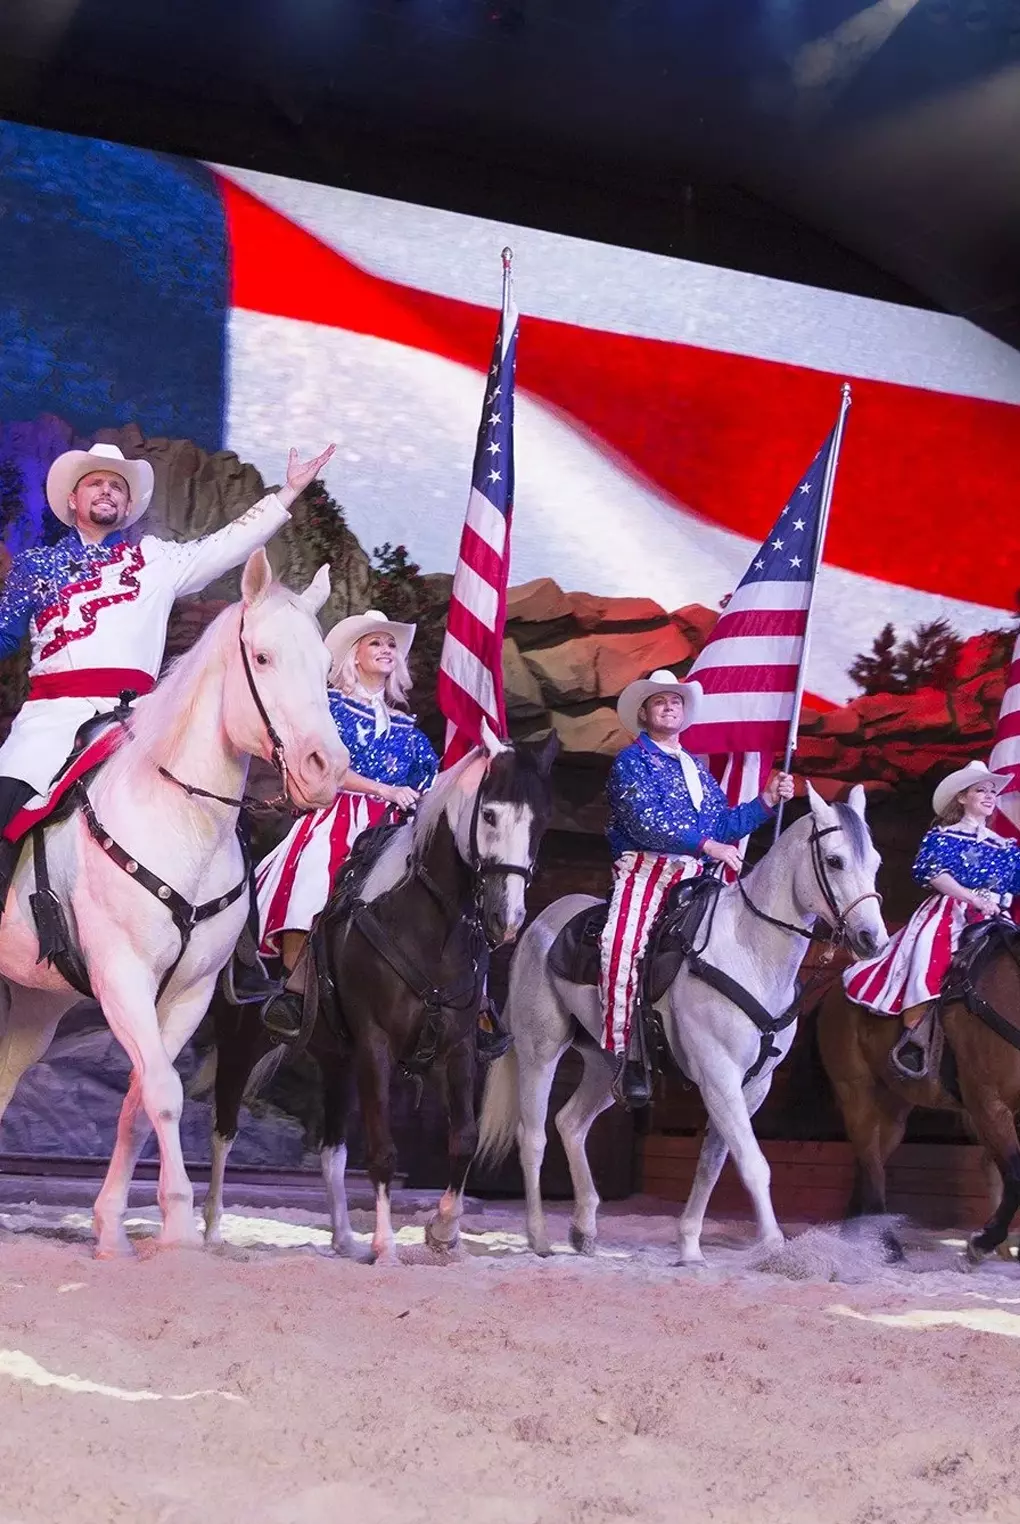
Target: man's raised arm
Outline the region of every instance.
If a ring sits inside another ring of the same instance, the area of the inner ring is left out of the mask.
[[[289,519],[289,510],[295,500],[318,475],[334,454],[336,445],[331,444],[319,456],[299,464],[296,449],[289,450],[286,484],[275,493],[269,493],[236,519],[219,530],[193,541],[167,546],[176,566],[175,589],[178,596],[186,596],[200,591],[223,574],[246,561],[249,555],[267,542]]]

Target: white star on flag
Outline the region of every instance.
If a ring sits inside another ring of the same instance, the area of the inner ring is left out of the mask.
[[[777,539],[772,542],[772,548],[778,550],[782,550],[784,547],[784,543],[781,539]]]
[[[795,568],[800,567],[802,563],[800,558],[795,556],[795,557],[790,558],[790,563],[791,567]]]
[[[794,526],[795,531],[803,530],[805,526],[805,522],[803,519],[799,519],[794,522]]]
[[[494,470],[489,473],[488,480],[491,482],[495,482],[501,480],[501,472]]]

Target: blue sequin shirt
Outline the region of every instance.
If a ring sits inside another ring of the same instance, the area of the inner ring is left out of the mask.
[[[86,542],[73,529],[53,544],[27,548],[14,558],[0,598],[0,658],[13,655],[28,632],[31,619],[59,600],[60,589],[92,574],[116,559],[125,538],[118,530],[99,543]]]
[[[916,880],[925,885],[942,872],[948,872],[962,887],[972,890],[987,889],[995,894],[1020,893],[1020,844],[986,830],[979,839],[973,829],[959,826],[935,826],[923,838],[912,872]]]
[[[608,840],[615,860],[627,851],[648,851],[671,855],[696,855],[706,838],[726,843],[737,842],[767,820],[773,812],[758,799],[731,808],[717,782],[700,762],[694,759],[704,792],[700,808],[694,805],[679,758],[667,754],[644,734],[618,754],[614,761],[606,788],[609,806]]]
[[[439,760],[429,740],[416,725],[413,717],[401,711],[389,710],[389,730],[376,737],[376,718],[373,706],[331,689],[328,694],[329,705],[340,737],[350,754],[352,769],[364,777],[394,786],[406,786],[422,792],[432,784],[438,770]]]

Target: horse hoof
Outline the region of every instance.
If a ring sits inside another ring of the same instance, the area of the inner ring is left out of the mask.
[[[882,1234],[881,1240],[885,1255],[886,1264],[897,1264],[905,1261],[906,1255],[901,1243],[894,1233],[887,1231]]]
[[[130,1240],[125,1233],[106,1239],[101,1239],[97,1244],[94,1251],[94,1259],[107,1261],[128,1258],[134,1256],[134,1250]]]
[[[707,1269],[707,1261],[700,1250],[695,1253],[682,1253],[680,1258],[673,1263],[673,1268],[684,1269]]]
[[[456,1252],[459,1248],[459,1230],[455,1229],[451,1237],[446,1240],[439,1237],[433,1229],[433,1224],[428,1222],[425,1229],[425,1245],[431,1252],[441,1255],[448,1255]]]
[[[541,1239],[542,1240],[530,1241],[530,1246],[533,1253],[540,1258],[547,1258],[552,1257],[553,1251],[551,1243],[547,1240]]]
[[[980,1265],[986,1256],[986,1250],[979,1245],[978,1241],[981,1235],[976,1233],[968,1238],[966,1247],[965,1256],[967,1264],[974,1266]]]
[[[587,1233],[572,1224],[569,1230],[569,1245],[577,1254],[587,1257],[594,1257],[596,1250],[596,1235],[592,1233]]]

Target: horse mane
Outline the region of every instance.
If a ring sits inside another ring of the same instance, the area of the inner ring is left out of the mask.
[[[192,723],[194,707],[198,692],[200,675],[215,662],[225,663],[228,645],[237,641],[241,615],[240,603],[230,605],[213,620],[193,646],[176,658],[151,693],[139,700],[133,710],[130,731],[133,744],[118,756],[133,761],[143,756],[155,766],[171,761]]]
[[[455,793],[462,775],[479,757],[481,749],[475,748],[450,769],[440,774],[419,803],[413,820],[400,827],[385,846],[366,877],[362,890],[362,899],[370,901],[399,886],[409,875],[412,860],[424,854],[432,840],[446,811],[449,800]]]

